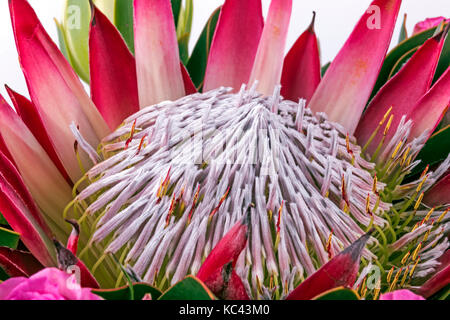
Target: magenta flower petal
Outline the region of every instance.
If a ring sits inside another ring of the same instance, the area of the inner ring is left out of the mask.
[[[81,171],[73,149],[75,139],[69,127],[73,121],[77,124],[86,140],[92,145],[97,145],[101,139],[108,134],[109,130],[97,109],[85,91],[81,83],[66,59],[43,28],[31,6],[24,0],[9,0],[11,19],[20,61],[29,90],[32,101],[38,110],[48,134],[51,138],[56,151],[67,172],[73,181],[77,181],[81,176]],[[89,167],[91,163],[85,153],[79,153],[85,167]]]
[[[393,107],[390,114],[394,116],[391,125],[392,129],[387,134],[387,141],[395,132],[397,127],[400,122],[403,115],[408,115],[412,108],[429,89],[432,82],[441,51],[444,43],[442,34],[427,40],[398,73],[387,82],[380,90],[370,103],[357,127],[355,134],[360,145],[365,145],[375,130],[390,108]],[[383,137],[383,130],[379,130],[377,134],[368,147],[369,154],[373,154]]]
[[[268,96],[272,94],[276,85],[280,84],[283,64],[284,52],[292,8],[292,0],[272,0],[269,10],[267,20],[262,33],[249,82],[250,87],[256,81],[258,81],[257,91]]]
[[[134,21],[135,53],[137,69],[139,100],[141,108],[152,105],[165,100],[174,100],[185,95],[184,83],[180,66],[179,52],[174,21],[171,6],[170,0],[134,0]]]
[[[353,134],[372,91],[390,43],[400,7],[401,0],[375,0],[361,18],[344,46],[331,64],[313,96],[309,106],[314,112],[325,112],[332,121],[339,122],[349,133]]]
[[[242,84],[247,82],[250,76],[264,24],[261,5],[261,0],[226,0],[221,11],[209,54],[204,83],[204,92],[221,86],[232,87],[235,91],[239,90]]]
[[[101,298],[95,294],[91,293],[91,289],[81,287],[76,281],[76,276],[68,274],[55,268],[47,268],[35,274],[29,278],[12,278],[0,284],[0,299],[3,300],[101,300]]]
[[[310,101],[321,80],[321,70],[319,50],[316,35],[314,29],[315,12],[310,27],[300,36],[287,55],[284,61],[283,70],[281,81],[282,86],[281,91],[282,96],[286,99],[297,101],[301,98]]]
[[[413,35],[435,27],[439,25],[442,21],[446,20],[446,18],[441,16],[442,17],[428,18],[416,24],[414,28]],[[450,19],[448,20],[449,22],[450,20]]]
[[[429,130],[429,136],[433,133],[447,111],[450,101],[450,66],[433,86],[417,103],[411,110],[408,117],[413,120],[413,126],[411,131],[410,138],[418,137],[426,131]]]
[[[110,129],[114,129],[120,125],[124,119],[139,110],[138,92],[135,60],[128,48],[120,33],[102,12],[93,5],[93,13],[90,32],[89,43],[90,79],[91,96],[95,104],[108,125]]]
[[[401,289],[403,290],[399,290],[387,293],[380,296],[379,300],[426,300],[421,296],[417,295],[410,291],[405,289]]]

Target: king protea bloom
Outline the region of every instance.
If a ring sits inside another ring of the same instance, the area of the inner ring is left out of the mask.
[[[181,60],[170,0],[134,0],[134,39],[132,47],[107,16],[93,5],[88,42],[90,98],[65,56],[50,39],[27,0],[9,0],[16,45],[32,101],[8,88],[15,111],[2,99],[0,106],[0,211],[41,265],[49,267],[61,265],[61,252],[70,251],[73,262],[93,274],[101,287],[115,287],[124,283],[117,260],[144,281],[163,289],[191,274],[202,280],[221,298],[310,298],[336,286],[356,286],[366,298],[408,287],[426,298],[449,283],[448,259],[443,258],[449,246],[449,157],[404,183],[405,178],[418,164],[417,156],[448,110],[450,92],[448,60],[443,75],[432,85],[448,29],[444,22],[370,100],[389,46],[402,0],[375,0],[363,15],[345,44],[321,79],[319,52],[313,21],[285,57],[284,52],[293,0],[272,0],[265,22],[259,0],[226,0],[220,11],[211,44],[207,43],[207,64],[195,86]],[[377,266],[381,273],[375,288],[364,285],[371,266]],[[78,58],[63,48],[72,65]],[[85,280],[95,287],[95,278]],[[67,244],[64,249],[56,239]]]

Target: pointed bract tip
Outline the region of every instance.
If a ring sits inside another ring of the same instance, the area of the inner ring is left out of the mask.
[[[347,254],[351,256],[351,257],[354,261],[358,261],[360,258],[362,252],[368,240],[369,240],[374,229],[371,229],[371,230],[362,236],[345,249],[343,250],[341,254]]]
[[[97,16],[98,8],[97,8],[92,0],[89,0],[90,7],[91,11],[91,26],[95,26],[97,22]]]
[[[69,267],[77,265],[78,261],[78,260],[74,254],[69,250],[62,245],[57,239],[53,239],[53,242],[55,246],[57,253],[58,267],[62,270],[67,270]]]
[[[64,219],[67,223],[72,224],[70,225],[74,228],[72,229],[77,233],[75,234],[80,234],[80,227],[77,221],[72,219]]]
[[[93,1],[94,0],[89,0],[89,3],[91,11],[92,18],[94,18],[95,12],[97,8],[96,7]]]
[[[450,23],[447,23],[447,24],[443,30],[436,36],[438,41],[444,41],[448,34],[450,27]]]
[[[308,28],[308,30],[312,33],[316,32],[315,31],[314,28],[316,16],[316,12],[314,11],[313,10],[313,15],[312,20]]]
[[[95,278],[83,262],[76,257],[74,253],[68,249],[63,246],[57,239],[53,239],[53,242],[57,251],[58,268],[63,271],[68,271],[75,266],[79,268],[80,272],[80,283],[81,287],[92,288],[99,288],[99,284]]]
[[[34,29],[39,23],[37,16],[35,12],[31,6],[27,1],[23,0],[9,0],[9,8],[11,19],[13,22],[13,29],[18,28],[21,32],[24,37],[28,37],[33,34]],[[17,20],[16,18],[20,16],[24,18]]]

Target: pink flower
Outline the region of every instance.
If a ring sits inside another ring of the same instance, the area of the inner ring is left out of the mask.
[[[426,300],[421,296],[417,295],[410,291],[405,289],[403,289],[383,294],[381,295],[379,300]]]
[[[433,27],[435,27],[439,25],[442,21],[446,19],[447,18],[440,16],[442,17],[428,18],[416,24],[413,33],[413,35],[424,31]],[[450,19],[446,21],[450,21]]]
[[[85,288],[81,288],[77,282],[75,276],[59,270],[55,268],[47,268],[29,277],[31,278],[19,277],[9,279],[0,284],[0,300],[101,300],[100,297],[91,293],[91,289]]]

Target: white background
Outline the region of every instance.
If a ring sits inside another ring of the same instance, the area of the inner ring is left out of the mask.
[[[286,50],[294,43],[297,38],[309,25],[313,11],[317,11],[316,26],[316,32],[319,38],[321,48],[322,64],[332,60],[342,46],[360,17],[370,4],[372,0],[293,0],[294,4],[288,37],[288,46]],[[0,92],[5,98],[6,94],[2,84],[7,84],[17,91],[28,96],[26,86],[19,65],[11,27],[7,0],[0,0]],[[393,40],[393,44],[397,43],[401,23],[405,12],[408,14],[407,24],[408,32],[412,32],[414,24],[428,17],[445,16],[450,17],[450,0],[403,0],[402,6]],[[29,0],[45,27],[52,37],[56,40],[56,28],[52,19],[61,17],[64,4],[64,0]],[[224,0],[194,0],[194,19],[191,42],[192,48],[203,27],[212,11],[221,4]],[[266,14],[271,0],[262,0],[264,13]]]

